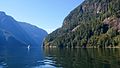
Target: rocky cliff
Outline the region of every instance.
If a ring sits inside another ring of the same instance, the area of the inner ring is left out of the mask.
[[[70,12],[68,16],[64,19],[62,27],[57,29],[58,30],[53,31],[52,33],[48,35],[44,43],[46,47],[47,46],[51,46],[64,47],[70,47],[74,48],[79,47],[118,47],[120,44],[120,11],[120,0],[85,0],[84,2],[77,7],[72,11]]]

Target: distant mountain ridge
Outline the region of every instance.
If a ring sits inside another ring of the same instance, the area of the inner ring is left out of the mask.
[[[84,2],[82,3],[72,11],[70,12],[68,16],[66,16],[63,22],[63,24],[61,28],[59,28],[48,35],[44,43],[45,46],[52,47],[52,46],[59,47],[77,48],[82,47],[93,47],[97,48],[102,47],[120,47],[120,0],[84,0]]]
[[[14,42],[18,41],[20,42],[18,43],[21,43],[27,46],[30,45],[33,47],[42,45],[44,39],[47,35],[47,32],[44,30],[30,24],[16,21],[13,17],[6,15],[5,12],[0,11],[0,31],[2,34],[1,33],[0,37],[3,37],[1,38],[0,39],[1,40],[4,39],[4,41],[5,41],[7,42],[5,43],[10,42],[6,40],[3,38],[7,38],[6,37],[3,33],[6,33],[4,32],[5,30],[8,34],[8,37],[10,33],[10,37],[12,37],[16,40],[13,40],[15,41],[11,40],[9,41],[14,41],[11,43],[14,44]],[[4,42],[0,41],[0,45],[2,45],[2,43]],[[9,36],[8,38],[9,40]]]

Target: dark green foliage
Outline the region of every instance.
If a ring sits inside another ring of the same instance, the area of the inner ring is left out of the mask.
[[[112,23],[112,25],[108,23],[104,23],[103,21],[108,18],[115,18],[119,19],[120,15],[120,0],[85,0],[81,5],[76,8],[71,12],[70,13],[65,19],[63,23],[63,26],[52,33],[47,37],[44,43],[45,43],[46,46],[50,46],[67,47],[73,47],[71,48],[80,47],[112,47],[116,46],[120,44],[120,33],[118,31],[120,27],[120,26],[116,29],[114,25],[116,23]],[[51,44],[47,45],[46,44],[50,43]],[[111,22],[110,20],[109,22]]]

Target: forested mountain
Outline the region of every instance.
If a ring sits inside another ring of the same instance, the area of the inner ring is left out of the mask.
[[[16,38],[10,33],[2,29],[0,29],[0,48],[7,48],[5,47],[10,48],[11,47],[12,48],[16,47],[17,46],[26,47],[26,44],[22,42]],[[15,46],[15,44],[16,44],[16,45]],[[15,47],[13,47],[13,46],[14,46]]]
[[[6,15],[4,12],[0,11],[0,46],[4,45],[2,44],[7,45],[12,45],[10,44],[15,45],[19,45],[20,43],[25,45],[27,45],[25,46],[31,45],[31,47],[34,47],[42,45],[44,39],[47,35],[47,32],[44,30],[32,25],[25,23],[16,21],[13,17]],[[18,41],[19,43],[17,43]]]
[[[71,11],[69,15],[64,19],[63,24],[61,28],[59,28],[50,34],[49,34],[45,40],[44,45],[46,46],[69,47],[75,48],[78,47],[111,47],[119,47],[120,45],[120,0],[85,0],[84,2],[77,7],[72,11]]]

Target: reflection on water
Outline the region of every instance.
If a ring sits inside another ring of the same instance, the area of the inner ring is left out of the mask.
[[[0,48],[0,68],[58,68],[56,67],[63,68],[120,68],[120,49],[60,49],[54,48],[48,49],[36,48],[32,48],[28,50],[27,48],[23,48],[17,47],[19,48]]]
[[[52,60],[47,60],[44,56],[44,54],[43,49],[38,47],[39,48],[35,47],[37,48],[30,48],[28,51],[28,48],[16,47],[12,48],[0,48],[0,68],[49,68],[49,67],[53,68],[55,66],[50,65],[50,62],[52,62]]]
[[[52,57],[50,58],[53,62],[54,60],[54,66],[58,67],[69,68],[120,68],[120,49],[58,49],[52,48],[54,49],[45,49],[45,56]]]

